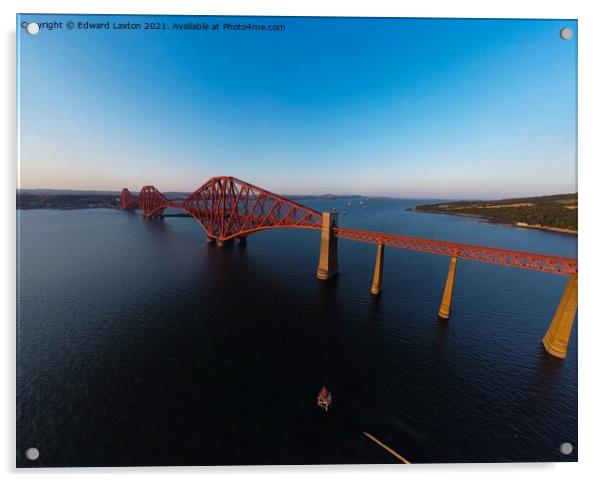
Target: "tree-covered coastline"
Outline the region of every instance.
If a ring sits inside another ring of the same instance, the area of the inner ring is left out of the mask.
[[[577,193],[534,197],[514,198],[491,201],[459,201],[415,206],[412,210],[417,211],[481,217],[494,221],[527,227],[556,229],[576,233],[578,228],[578,198]]]

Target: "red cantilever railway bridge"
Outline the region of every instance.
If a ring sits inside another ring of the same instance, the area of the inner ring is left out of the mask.
[[[208,241],[215,241],[221,246],[236,238],[243,243],[249,234],[264,230],[278,228],[294,228],[321,230],[321,246],[317,277],[326,280],[338,274],[337,249],[337,238],[343,238],[378,245],[371,293],[378,295],[381,290],[385,246],[401,249],[448,256],[451,261],[439,314],[442,319],[449,319],[456,265],[459,258],[568,276],[569,280],[557,310],[543,341],[546,350],[554,356],[564,359],[577,306],[577,259],[494,248],[363,230],[338,227],[336,215],[328,212],[322,213],[263,189],[232,177],[222,176],[212,178],[183,200],[170,200],[153,186],[144,186],[136,197],[125,187],[120,194],[120,205],[122,209],[139,208],[146,219],[162,217],[166,208],[179,208],[190,214],[202,227],[206,233]]]

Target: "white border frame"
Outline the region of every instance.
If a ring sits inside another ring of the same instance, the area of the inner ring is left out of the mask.
[[[596,463],[600,445],[600,381],[598,353],[602,337],[597,287],[602,285],[596,275],[602,271],[596,249],[600,242],[595,236],[597,228],[595,220],[600,218],[599,179],[601,124],[600,116],[602,81],[600,59],[602,23],[592,0],[539,1],[512,0],[489,2],[466,0],[425,0],[410,3],[381,0],[355,1],[300,0],[210,1],[175,0],[151,3],[128,0],[98,0],[94,2],[79,0],[5,0],[0,3],[3,40],[2,94],[5,111],[0,119],[4,157],[2,181],[4,233],[2,255],[1,304],[3,308],[2,367],[3,392],[0,396],[1,416],[0,458],[3,472],[11,479],[18,475],[25,481],[42,474],[55,479],[67,476],[80,479],[106,474],[118,479],[146,480],[151,477],[165,479],[177,476],[189,479],[221,475],[231,479],[244,473],[254,480],[285,476],[291,478],[308,477],[321,480],[339,475],[360,481],[372,476],[388,478],[399,477],[457,480],[480,480],[484,477],[493,480],[526,480],[537,477],[566,482],[568,477],[591,478],[602,470]],[[323,466],[197,467],[86,469],[15,469],[15,233],[16,147],[15,17],[16,13],[113,13],[136,14],[243,15],[417,17],[528,18],[576,18],[579,22],[579,81],[578,85],[580,233],[579,242],[580,281],[579,310],[579,463],[511,464],[446,464],[402,466]]]

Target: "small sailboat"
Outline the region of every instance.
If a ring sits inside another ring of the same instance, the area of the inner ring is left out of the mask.
[[[327,387],[322,386],[317,398],[317,405],[321,408],[327,413],[332,403],[332,394],[325,388]]]
[[[348,207],[352,207],[352,202],[350,199],[347,203],[347,205]]]
[[[363,206],[364,205],[364,201],[362,200],[360,200],[359,203],[360,206]]]

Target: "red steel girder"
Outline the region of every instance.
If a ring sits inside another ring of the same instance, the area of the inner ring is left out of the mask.
[[[210,179],[183,201],[169,200],[153,186],[144,186],[137,197],[133,196],[126,187],[122,190],[120,198],[121,209],[128,209],[137,203],[145,216],[161,215],[167,207],[179,208],[191,214],[211,238],[223,241],[272,228],[322,229],[322,213],[233,177],[219,176]],[[395,248],[461,258],[519,268],[565,275],[570,275],[577,272],[577,259],[457,243],[393,234],[339,227],[332,230],[336,237],[374,244],[381,244]]]
[[[209,236],[221,241],[226,241],[236,237],[240,237],[263,230],[274,228],[298,228],[321,229],[322,214],[315,210],[308,208],[288,199],[232,177],[222,176],[212,178],[181,202],[181,208],[191,214],[203,228]]]
[[[137,198],[137,200],[143,215],[147,217],[155,215],[161,215],[165,209],[173,204],[164,195],[153,186],[144,186],[141,190]]]
[[[395,248],[460,258],[519,268],[565,275],[570,275],[577,272],[577,262],[576,258],[570,258],[480,246],[393,234],[382,233],[348,228],[334,228],[335,237],[375,244],[381,244]]]
[[[137,204],[137,198],[131,194],[127,188],[123,188],[120,195],[120,208],[124,210],[130,209],[134,208]]]

